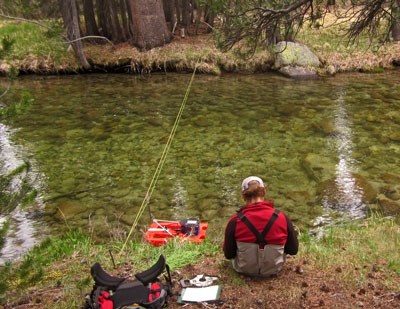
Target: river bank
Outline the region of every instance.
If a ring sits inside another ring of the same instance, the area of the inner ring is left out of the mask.
[[[1,276],[8,279],[0,283],[0,308],[81,308],[85,302],[84,297],[91,290],[93,282],[90,276],[90,266],[99,261],[107,271],[115,275],[127,277],[144,270],[156,260],[160,254],[165,255],[175,281],[174,296],[170,298],[168,308],[183,308],[177,301],[177,296],[180,292],[179,279],[190,279],[199,274],[205,274],[220,277],[218,282],[222,287],[221,298],[222,302],[219,306],[208,304],[206,308],[309,308],[314,307],[337,308],[398,308],[400,304],[400,258],[398,248],[400,244],[400,235],[399,226],[392,217],[373,216],[366,220],[355,221],[346,225],[333,227],[326,230],[322,239],[305,232],[299,235],[300,250],[297,256],[289,257],[283,271],[277,277],[257,280],[240,276],[233,271],[229,261],[225,260],[220,249],[220,240],[208,240],[200,245],[177,242],[173,242],[163,247],[153,247],[145,243],[129,243],[122,255],[118,253],[124,240],[103,244],[94,244],[87,233],[70,231],[64,235],[47,240],[24,256],[20,262],[7,265],[0,269]],[[185,308],[198,308],[204,305],[194,305],[185,305]],[[114,253],[115,263],[110,257],[110,251]]]
[[[250,58],[246,59],[238,56],[233,52],[222,52],[216,48],[211,35],[198,35],[200,36],[180,38],[176,36],[173,42],[165,46],[145,52],[141,52],[128,44],[110,45],[88,45],[83,49],[92,66],[91,70],[84,70],[75,58],[71,49],[67,51],[61,56],[53,57],[51,53],[42,56],[30,54],[22,59],[14,59],[0,63],[0,73],[5,75],[12,65],[22,74],[50,75],[92,73],[124,73],[143,74],[157,72],[192,72],[197,65],[197,72],[208,74],[217,75],[225,73],[261,73],[274,71],[274,54],[266,50],[258,52]],[[388,43],[375,50],[358,50],[354,47],[350,47],[343,50],[333,48],[329,43],[315,44],[304,41],[304,43],[311,47],[319,58],[322,64],[319,72],[321,75],[350,72],[380,72],[400,66],[400,43]]]
[[[91,65],[91,69],[87,70],[83,69],[69,45],[64,44],[59,36],[49,36],[48,32],[34,24],[0,19],[0,37],[10,37],[13,41],[13,46],[10,53],[0,61],[0,75],[6,75],[13,66],[21,74],[51,75],[93,73],[119,73],[142,74],[156,72],[192,72],[197,66],[197,72],[215,75],[220,75],[224,73],[258,73],[275,71],[274,64],[274,52],[270,49],[258,49],[252,57],[244,58],[239,55],[236,49],[224,52],[217,48],[217,42],[212,34],[203,34],[182,37],[175,35],[173,40],[170,44],[145,52],[141,52],[136,48],[127,43],[117,44],[108,43],[100,44],[84,42],[84,53]],[[400,65],[400,42],[381,43],[376,39],[372,41],[367,36],[361,37],[357,44],[349,44],[344,35],[343,27],[339,25],[333,27],[334,15],[325,17],[326,26],[319,29],[305,27],[299,34],[296,41],[309,47],[318,57],[321,63],[318,74],[323,75],[330,75],[347,72],[380,72]]]

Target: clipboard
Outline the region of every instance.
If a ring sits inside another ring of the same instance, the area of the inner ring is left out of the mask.
[[[212,302],[217,301],[220,297],[221,290],[221,286],[219,285],[211,285],[213,286],[203,287],[189,287],[182,289],[181,295],[180,295],[178,299],[178,303],[191,303],[208,302]]]

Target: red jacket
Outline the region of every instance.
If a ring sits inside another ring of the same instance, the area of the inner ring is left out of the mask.
[[[267,244],[284,245],[284,252],[293,255],[297,254],[298,250],[298,239],[292,223],[288,217],[280,211],[278,216],[265,238]],[[241,221],[237,214],[232,216],[226,227],[224,243],[223,248],[226,259],[232,259],[236,257],[237,246],[236,241],[256,243],[256,237],[253,232],[251,232],[247,225]],[[254,226],[257,230],[261,233],[272,216],[275,210],[272,202],[266,201],[250,204],[248,204],[242,208],[240,210]]]

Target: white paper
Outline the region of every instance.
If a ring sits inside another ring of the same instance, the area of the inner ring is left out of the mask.
[[[182,296],[182,301],[193,302],[203,302],[216,300],[218,297],[219,285],[214,285],[216,286],[212,286],[201,288],[186,288]]]

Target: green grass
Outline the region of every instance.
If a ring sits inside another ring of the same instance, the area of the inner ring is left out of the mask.
[[[347,36],[347,32],[350,25],[350,21],[336,20],[336,17],[332,14],[327,14],[324,19],[320,23],[321,27],[317,28],[306,25],[299,33],[297,39],[303,42],[317,51],[322,52],[335,52],[349,54],[347,53],[358,52],[377,51],[382,44],[381,41],[384,35],[385,23],[383,22],[381,26],[381,32],[373,37],[369,36],[367,32],[362,33],[355,42],[350,42]]]
[[[360,269],[363,274],[368,273],[373,268],[384,268],[388,271],[400,275],[400,252],[398,249],[400,245],[400,226],[395,222],[395,218],[378,216],[374,216],[366,220],[361,220],[355,221],[349,225],[332,227],[325,231],[321,239],[316,239],[307,234],[301,235],[300,239],[302,244],[300,254],[320,268],[334,270],[339,267],[343,269],[348,269],[350,277],[352,269]],[[391,283],[391,275],[387,279],[389,286]]]
[[[56,287],[60,287],[60,300],[55,307],[63,308],[76,307],[82,304],[85,293],[89,292],[93,283],[90,274],[90,268],[93,263],[100,262],[104,269],[111,273],[114,269],[112,257],[115,261],[116,267],[120,269],[125,265],[129,265],[132,274],[145,270],[157,260],[160,254],[164,255],[172,270],[177,270],[185,266],[199,262],[205,257],[222,258],[220,243],[215,243],[208,239],[200,245],[172,241],[165,246],[155,247],[140,241],[129,241],[124,252],[120,253],[123,241],[119,241],[107,244],[94,244],[89,235],[79,231],[69,231],[63,236],[48,238],[34,248],[18,262],[0,268],[0,276],[8,280],[0,283],[0,303],[6,299],[13,301],[21,299],[34,291],[38,291]],[[400,227],[393,219],[376,216],[365,220],[355,221],[348,225],[332,227],[326,230],[320,239],[307,233],[300,234],[300,251],[297,258],[301,260],[306,260],[308,265],[316,271],[325,271],[338,274],[340,279],[349,283],[362,282],[368,279],[366,275],[372,269],[386,274],[385,285],[393,288],[400,273]],[[239,286],[244,282],[228,266],[226,271],[230,272],[231,284]],[[338,273],[337,268],[343,269]]]
[[[21,60],[33,56],[41,58],[45,57],[55,59],[60,59],[66,52],[67,45],[63,44],[57,44],[57,42],[62,42],[63,40],[60,36],[61,30],[60,25],[54,22],[50,24],[43,21],[44,24],[51,27],[51,30],[32,23],[20,21],[15,22],[0,20],[0,38],[6,37],[11,38],[14,42],[11,53],[5,57],[8,59],[17,59]]]
[[[8,280],[0,284],[0,303],[6,299],[17,299],[26,294],[29,287],[35,287],[39,289],[44,287],[61,285],[70,287],[63,292],[67,306],[74,306],[71,301],[78,299],[81,303],[83,299],[83,294],[89,292],[93,283],[90,274],[90,266],[99,261],[105,270],[112,271],[114,267],[112,257],[117,267],[123,265],[130,265],[133,273],[141,272],[153,265],[161,254],[165,256],[171,269],[178,269],[186,265],[198,262],[204,255],[212,255],[219,251],[219,246],[208,241],[198,245],[192,243],[173,241],[163,247],[153,247],[146,243],[136,241],[129,242],[124,252],[120,253],[122,242],[116,242],[108,245],[92,243],[90,236],[79,231],[69,231],[64,236],[48,238],[25,255],[21,261],[0,268],[0,276]]]

